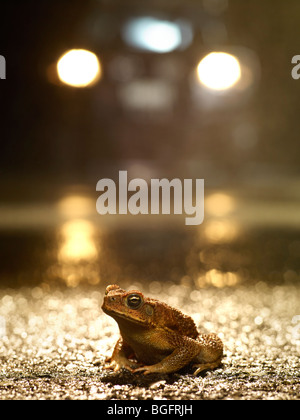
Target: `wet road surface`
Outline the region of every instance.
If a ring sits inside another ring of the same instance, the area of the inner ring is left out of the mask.
[[[199,329],[205,332],[216,331],[224,342],[225,350],[224,366],[195,378],[191,369],[169,375],[135,375],[125,371],[115,373],[103,369],[105,356],[110,355],[118,337],[118,329],[116,323],[99,309],[104,290],[92,288],[82,289],[46,290],[41,287],[2,290],[0,295],[2,323],[0,386],[1,399],[202,399],[299,399],[300,389],[299,334],[294,316],[299,311],[300,287],[295,285],[271,286],[260,281],[256,285],[221,289],[209,288],[195,291],[184,285],[171,285],[159,287],[157,282],[149,286],[157,292],[151,294],[177,307],[194,318]]]

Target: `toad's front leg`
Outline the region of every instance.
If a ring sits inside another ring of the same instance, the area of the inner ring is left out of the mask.
[[[174,351],[170,354],[164,358],[159,362],[155,364],[138,368],[133,370],[134,374],[136,372],[144,371],[144,374],[155,373],[171,373],[179,370],[185,366],[189,363],[194,359],[201,349],[201,345],[197,341],[187,337],[182,337],[178,342]]]
[[[122,338],[120,338],[117,342],[115,346],[111,357],[108,357],[105,361],[105,362],[109,362],[111,363],[103,368],[108,369],[113,369],[115,372],[120,370],[122,368],[132,371],[132,369],[140,365],[138,364],[133,361],[129,359],[129,357],[134,355],[133,351],[129,345],[128,344],[124,342]]]
[[[197,368],[194,373],[194,375],[198,375],[201,372],[208,369],[213,369],[219,366],[221,362],[223,355],[223,344],[220,338],[216,334],[212,333],[213,334],[201,334],[197,337],[197,341],[201,347],[201,350],[193,361],[194,362],[193,367]]]

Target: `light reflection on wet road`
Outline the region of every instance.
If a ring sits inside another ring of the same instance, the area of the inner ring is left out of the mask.
[[[234,285],[241,282],[253,280],[283,281],[287,278],[298,279],[300,266],[300,200],[294,199],[280,200],[276,199],[262,200],[224,192],[208,192],[205,201],[205,219],[203,224],[198,226],[184,226],[184,216],[118,215],[101,216],[95,212],[95,201],[88,195],[67,195],[53,204],[1,205],[0,210],[0,231],[1,239],[0,252],[2,263],[0,269],[2,285],[38,284],[42,282],[62,282],[74,287],[80,283],[95,284],[138,280],[142,283],[155,280],[160,281],[190,282],[197,287],[209,285],[220,287]]]

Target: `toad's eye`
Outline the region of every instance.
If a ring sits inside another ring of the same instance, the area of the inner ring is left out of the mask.
[[[141,306],[142,302],[142,299],[140,295],[136,294],[132,294],[127,297],[126,302],[127,306],[132,309],[137,309]]]

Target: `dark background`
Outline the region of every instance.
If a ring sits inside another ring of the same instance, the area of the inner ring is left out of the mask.
[[[196,173],[211,183],[218,173],[230,184],[242,181],[243,176],[255,177],[258,171],[277,174],[299,174],[298,109],[299,83],[291,78],[291,58],[299,52],[299,5],[297,1],[253,1],[249,3],[231,0],[223,12],[212,14],[203,7],[201,1],[151,1],[143,4],[135,1],[93,1],[81,1],[5,2],[1,8],[1,54],[5,56],[7,64],[7,79],[1,82],[1,182],[25,177],[32,182],[44,180],[49,181],[94,184],[102,175],[102,166],[118,166],[133,160],[143,161],[164,170],[185,175],[192,166],[197,168]],[[194,106],[189,85],[189,76],[201,58],[210,50],[229,46],[247,47],[256,53],[260,64],[260,81],[248,98],[224,109],[206,112]],[[124,109],[117,97],[121,83],[111,69],[116,58],[125,56],[139,60],[140,77],[157,77],[157,64],[172,60],[179,73],[175,86],[179,94],[171,115],[163,116],[143,113],[133,116]],[[194,32],[194,40],[185,50],[162,54],[145,53],[126,46],[121,37],[121,27],[128,18],[139,14],[162,16],[170,19],[183,18],[191,21]],[[98,53],[103,69],[103,78],[94,88],[76,89],[49,83],[46,70],[69,48],[86,48]],[[258,138],[253,146],[245,150],[233,141],[234,127],[243,122],[252,124]],[[208,22],[223,25],[228,33],[217,42],[203,37],[203,31]]]

